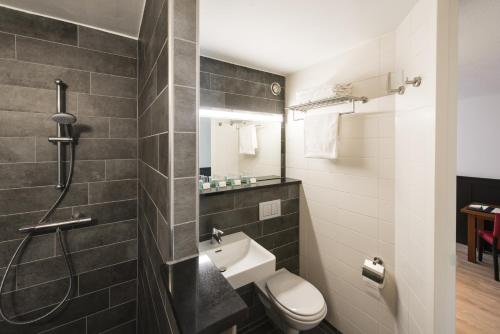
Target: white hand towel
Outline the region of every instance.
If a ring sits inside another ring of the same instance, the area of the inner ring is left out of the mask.
[[[257,139],[256,126],[254,125],[244,126],[239,128],[239,153],[249,155],[255,155],[255,151],[258,147]]]
[[[313,111],[306,113],[304,120],[304,154],[306,158],[337,159],[337,145],[339,114],[337,113]]]

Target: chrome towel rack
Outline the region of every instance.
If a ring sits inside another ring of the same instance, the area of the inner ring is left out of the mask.
[[[315,101],[311,101],[301,104],[290,106],[286,109],[293,111],[293,120],[296,121],[301,119],[296,119],[295,115],[295,111],[307,112],[308,110],[322,108],[330,106],[344,104],[348,103],[352,103],[353,106],[352,111],[340,113],[340,115],[350,114],[355,112],[355,102],[360,102],[364,103],[368,102],[368,98],[363,96],[364,97],[359,97],[349,95],[345,96],[337,96],[323,99]]]
[[[351,103],[353,104],[352,111],[340,113],[338,115],[343,115],[355,113],[355,102],[368,103],[368,98],[364,96],[340,95],[341,96],[335,96],[314,101],[310,101],[300,104],[290,106],[285,108],[286,109],[293,111],[293,121],[302,120],[304,118],[296,118],[295,113],[296,111],[307,112],[308,110],[322,108],[330,106]],[[422,77],[417,76],[410,80],[408,77],[403,82],[403,84],[394,89],[391,86],[391,72],[389,72],[387,76],[387,86],[386,90],[388,95],[396,94],[403,95],[406,91],[405,85],[410,85],[414,87],[419,87],[422,82]]]

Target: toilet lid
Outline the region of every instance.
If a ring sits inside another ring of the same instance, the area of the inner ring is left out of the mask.
[[[299,315],[306,316],[317,314],[324,308],[324,300],[322,295],[313,285],[302,278],[287,271],[284,271],[272,277],[267,281],[266,285],[267,289],[274,299],[291,312]]]

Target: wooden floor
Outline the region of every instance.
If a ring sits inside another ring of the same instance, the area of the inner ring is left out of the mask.
[[[483,263],[472,264],[467,261],[467,247],[461,244],[457,244],[457,262],[456,285],[456,333],[461,334],[496,334],[500,333],[500,283],[495,281],[493,277],[493,265],[491,255],[484,254]]]

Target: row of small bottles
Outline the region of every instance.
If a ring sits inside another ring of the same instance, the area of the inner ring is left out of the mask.
[[[216,190],[230,186],[238,186],[247,185],[251,184],[256,183],[256,179],[257,178],[243,175],[238,177],[230,177],[226,176],[222,179],[218,178],[214,178],[211,176],[200,175],[199,180],[199,189],[202,190],[214,189]]]

